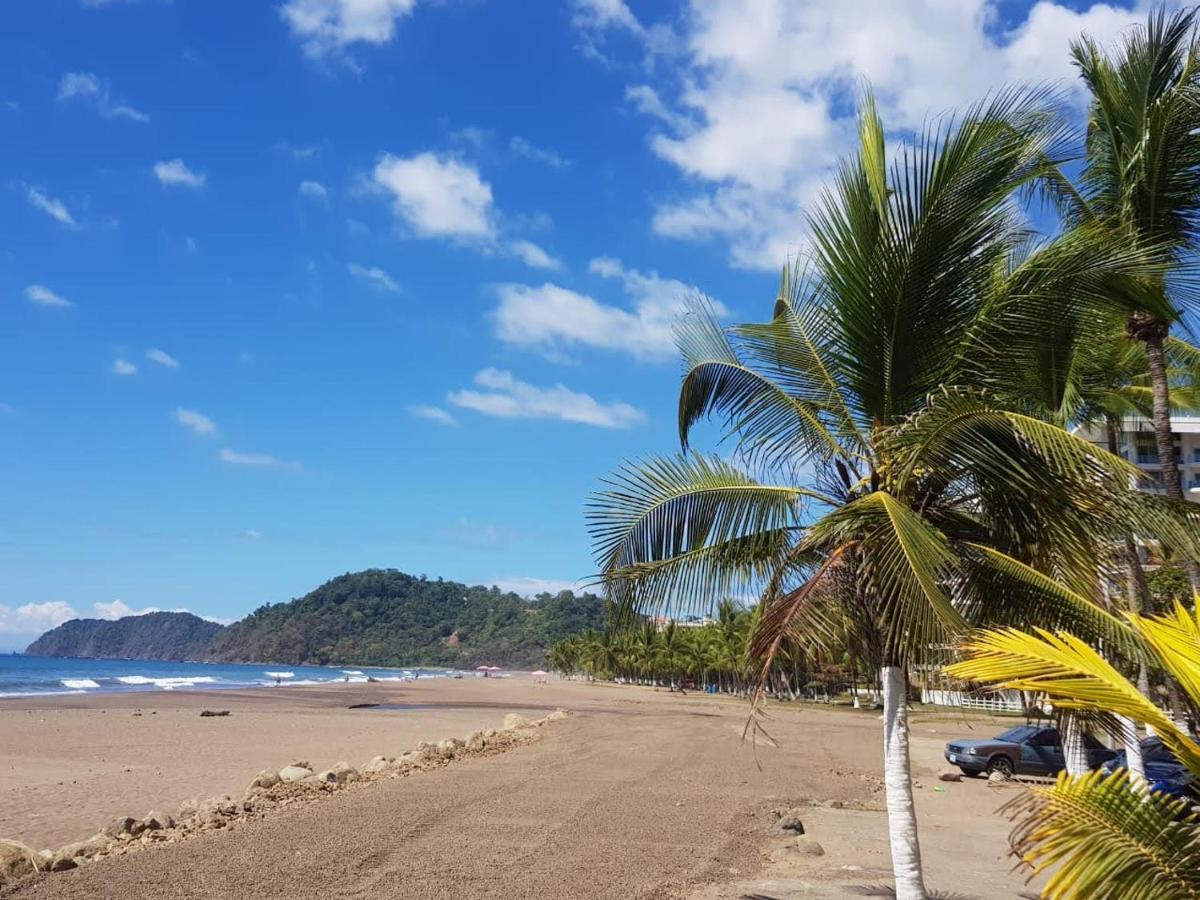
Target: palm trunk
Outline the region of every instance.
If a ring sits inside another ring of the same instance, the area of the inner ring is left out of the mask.
[[[1116,716],[1120,726],[1122,740],[1126,755],[1126,765],[1131,781],[1135,788],[1140,790],[1144,788],[1146,784],[1145,768],[1136,723],[1130,718],[1123,716]]]
[[[1066,711],[1062,716],[1061,725],[1061,737],[1066,769],[1069,775],[1076,776],[1086,774],[1089,769],[1087,756],[1082,727],[1076,715]]]
[[[883,666],[881,671],[884,699],[884,763],[885,791],[896,900],[924,900],[927,896],[923,878],[916,820],[911,781],[907,716],[906,678],[902,666]]]
[[[1153,423],[1162,475],[1168,497],[1179,502],[1186,502],[1170,421],[1169,383],[1166,366],[1164,342],[1169,326],[1165,323],[1155,323],[1162,326],[1143,329],[1139,334],[1147,349],[1148,367],[1152,385]],[[1185,564],[1193,590],[1200,590],[1200,568],[1195,560],[1187,560]]]

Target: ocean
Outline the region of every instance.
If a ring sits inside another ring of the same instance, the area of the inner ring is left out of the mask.
[[[350,681],[366,682],[369,676],[381,681],[403,681],[418,677],[443,677],[448,674],[445,670],[356,667],[323,667],[256,664],[193,663],[126,660],[40,657],[20,655],[0,655],[0,698],[162,690],[213,690],[262,686],[294,686]]]

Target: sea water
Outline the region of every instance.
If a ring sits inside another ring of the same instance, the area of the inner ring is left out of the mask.
[[[391,682],[451,674],[445,670],[384,668],[349,666],[344,668],[261,664],[198,663],[78,658],[58,658],[0,654],[0,698],[54,695],[159,690],[205,690],[267,686],[277,687],[345,682],[366,682],[369,678]]]

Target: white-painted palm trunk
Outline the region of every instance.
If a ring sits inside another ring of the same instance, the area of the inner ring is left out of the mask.
[[[1088,761],[1082,728],[1078,718],[1073,714],[1068,712],[1063,714],[1060,729],[1066,769],[1069,775],[1076,776],[1085,774],[1089,771]]]
[[[923,878],[910,771],[905,670],[898,666],[884,666],[881,671],[884,712],[884,761],[885,793],[888,816],[890,845],[897,900],[925,900],[926,894]]]
[[[1144,789],[1146,785],[1145,767],[1140,745],[1140,739],[1136,724],[1131,718],[1124,716],[1117,716],[1121,732],[1121,737],[1126,755],[1126,766],[1131,782],[1136,789]]]

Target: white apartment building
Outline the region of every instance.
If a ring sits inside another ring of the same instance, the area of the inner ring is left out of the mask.
[[[1142,485],[1144,489],[1160,493],[1165,491],[1160,460],[1152,424],[1148,420],[1137,418],[1125,419],[1119,439],[1119,454],[1146,472],[1152,480]],[[1200,416],[1180,416],[1172,416],[1172,432],[1179,461],[1184,492],[1192,502],[1200,502]],[[1107,450],[1108,442],[1103,427],[1083,429],[1078,433]]]

